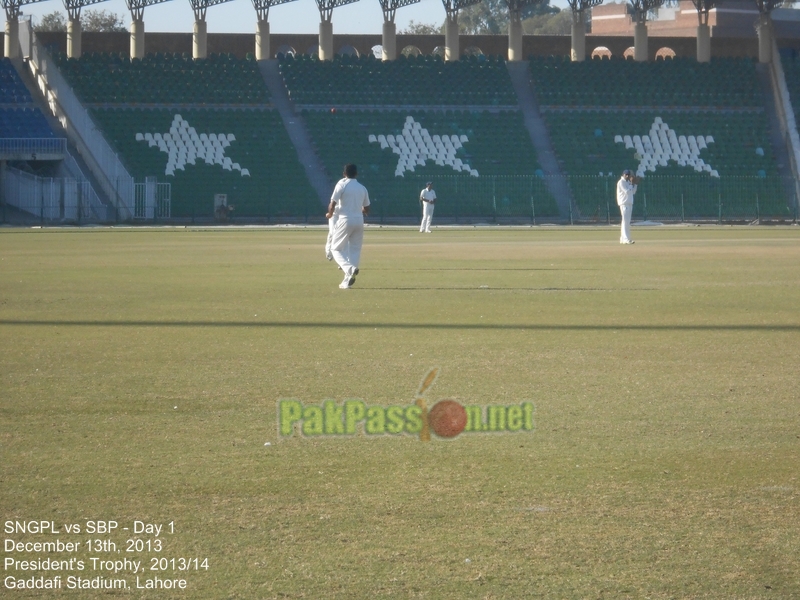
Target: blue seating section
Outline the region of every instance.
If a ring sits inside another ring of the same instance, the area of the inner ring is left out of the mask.
[[[0,104],[31,104],[33,99],[8,58],[2,58],[0,61]]]
[[[0,109],[0,138],[52,138],[56,137],[40,110],[35,108],[13,108],[11,109]]]

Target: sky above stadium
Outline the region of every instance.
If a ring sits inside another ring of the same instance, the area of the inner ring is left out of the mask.
[[[336,8],[333,13],[333,34],[381,34],[383,14],[378,0],[361,0],[351,4]],[[315,0],[295,0],[272,8],[269,13],[270,33],[318,33],[319,11]],[[250,0],[234,0],[230,2],[208,8],[207,14],[208,33],[255,33],[256,13]],[[148,7],[145,11],[145,30],[151,32],[192,32],[194,17],[189,0],[173,0]],[[397,10],[395,22],[399,31],[405,29],[411,20],[420,23],[441,25],[444,21],[445,11],[441,0],[422,0],[418,3]],[[47,0],[23,6],[23,15],[33,15],[34,22],[43,15],[57,11],[66,14],[63,1]],[[108,0],[88,7],[97,10],[105,10],[125,16],[126,25],[130,24],[130,14],[124,0]],[[567,7],[565,0],[551,0],[551,6]],[[5,14],[1,13],[4,27]]]

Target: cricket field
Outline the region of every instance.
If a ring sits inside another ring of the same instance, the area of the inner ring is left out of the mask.
[[[366,598],[493,599],[614,599],[627,598],[800,599],[800,227],[634,227],[635,246],[619,246],[616,227],[441,228],[422,236],[412,228],[370,227],[366,231],[360,274],[352,290],[338,290],[341,274],[324,256],[325,227],[0,229],[0,509],[4,539],[2,598],[358,599]],[[422,411],[447,398],[465,407],[470,420],[459,436],[421,440]]]

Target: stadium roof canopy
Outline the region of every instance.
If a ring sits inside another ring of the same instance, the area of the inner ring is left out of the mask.
[[[273,6],[293,1],[295,0],[251,0],[256,11],[257,15],[259,21],[266,21],[268,18],[269,9]]]
[[[44,0],[0,0],[2,2],[2,6],[6,14],[7,20],[16,20],[21,13],[20,7],[42,1]]]
[[[101,2],[108,1],[106,0],[64,0],[64,5],[67,10],[68,18],[71,20],[75,20],[80,18],[81,9],[84,7]]]
[[[384,19],[387,22],[394,22],[397,9],[420,2],[422,0],[379,0],[381,6],[383,11]]]
[[[126,4],[131,14],[132,20],[142,20],[144,15],[144,9],[149,6],[165,2],[170,0],[126,0]]]

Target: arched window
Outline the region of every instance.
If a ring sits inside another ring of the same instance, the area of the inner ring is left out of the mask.
[[[353,46],[349,45],[345,45],[340,48],[337,55],[342,56],[347,56],[355,58],[359,58],[359,52]]]
[[[656,56],[656,60],[660,59],[662,60],[671,59],[675,59],[676,55],[675,51],[668,47],[662,47],[657,51]]]
[[[592,59],[611,59],[612,55],[611,51],[607,47],[601,46],[597,47],[592,51],[591,56]]]
[[[285,56],[289,56],[296,57],[296,52],[294,48],[288,45],[281,45],[276,51],[275,56],[279,58]]]

